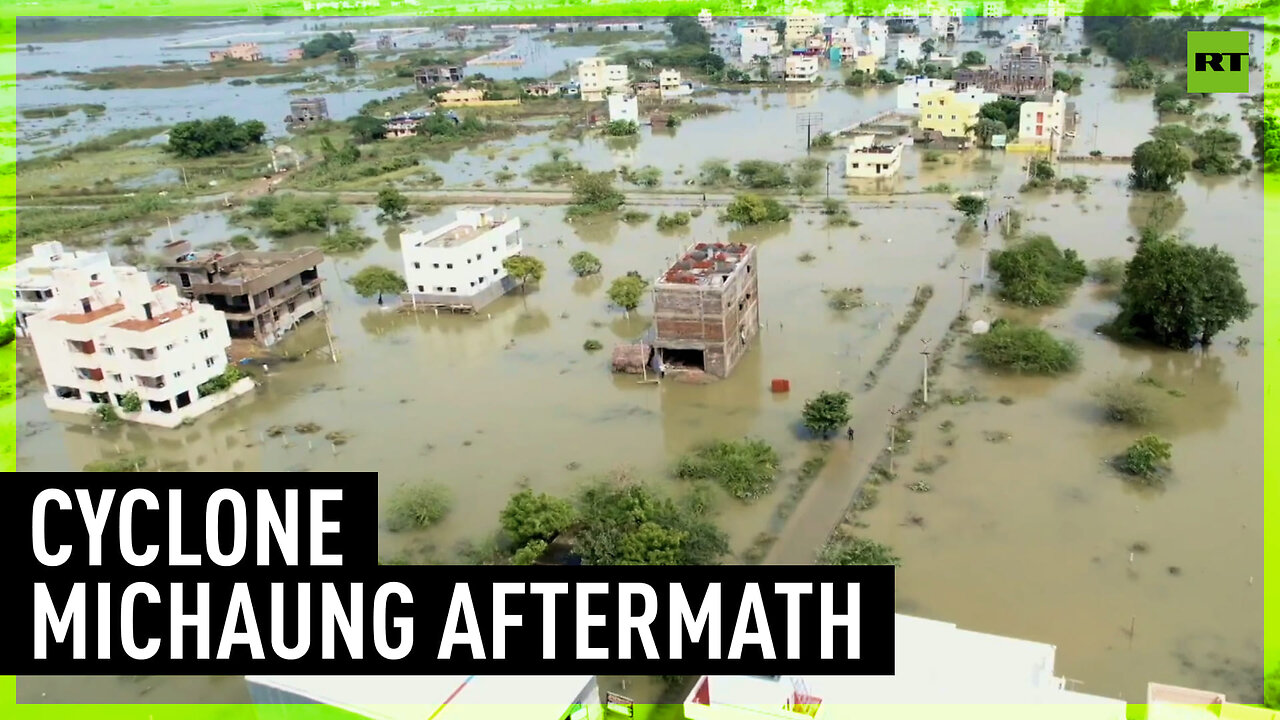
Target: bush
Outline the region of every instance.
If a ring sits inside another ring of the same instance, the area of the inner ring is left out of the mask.
[[[105,403],[94,406],[94,413],[102,423],[110,425],[119,422],[119,417],[112,405]]]
[[[535,540],[549,541],[572,526],[576,518],[572,505],[569,501],[543,493],[536,494],[527,488],[512,496],[500,515],[501,526],[517,547]]]
[[[447,515],[451,507],[451,497],[447,489],[435,484],[426,484],[411,486],[403,486],[393,494],[388,504],[386,515],[387,528],[392,532],[399,532],[416,529],[425,529],[437,523]]]
[[[325,254],[342,254],[359,252],[375,244],[376,241],[348,227],[343,227],[323,238],[318,245]]]
[[[626,223],[631,224],[642,223],[649,219],[652,216],[650,214],[642,211],[628,210],[621,215],[621,220]]]
[[[1090,275],[1097,282],[1104,285],[1114,286],[1122,284],[1125,275],[1126,267],[1125,261],[1115,257],[1099,259],[1093,263]]]
[[[141,411],[142,407],[142,402],[136,391],[130,391],[123,396],[120,404],[123,411],[127,413],[135,413]]]
[[[198,386],[198,393],[200,397],[204,397],[225,391],[237,382],[245,377],[244,373],[236,367],[229,365],[221,374],[203,383]]]
[[[599,273],[602,268],[602,264],[598,257],[591,253],[586,251],[581,251],[571,256],[569,260],[570,267],[577,276],[581,277],[585,277]]]
[[[819,563],[827,565],[859,566],[878,565],[886,565],[901,566],[901,559],[893,553],[891,547],[865,538],[842,538],[827,543],[819,553]]]
[[[548,547],[547,543],[541,540],[533,540],[516,551],[511,559],[511,565],[524,566],[533,564],[546,553]]]
[[[763,441],[749,439],[735,442],[716,441],[695,450],[678,461],[675,471],[677,477],[687,480],[708,480],[715,481],[736,498],[744,500],[756,499],[770,492],[779,468],[780,460],[772,447]]]
[[[842,288],[837,290],[825,291],[828,296],[828,306],[832,309],[838,311],[846,311],[864,306],[863,296],[863,292],[861,288]]]
[[[1048,235],[1034,235],[1008,250],[992,253],[990,268],[1000,276],[1000,298],[1022,306],[1035,307],[1060,304],[1065,300],[1069,289],[1081,283],[1087,273],[1086,267],[1073,250],[1060,250]]]
[[[1127,448],[1114,462],[1118,470],[1133,477],[1144,484],[1157,484],[1168,471],[1172,447],[1170,443],[1154,435],[1146,435]]]
[[[661,213],[656,223],[658,230],[669,230],[688,226],[691,220],[690,214],[682,211],[678,211],[669,217],[666,213]]]
[[[586,565],[710,565],[729,552],[727,537],[696,508],[678,504],[643,485],[633,483],[619,484],[602,482],[586,488],[579,497],[580,530],[575,533],[575,551]]]
[[[1159,410],[1152,393],[1140,386],[1128,383],[1117,383],[1099,392],[1099,398],[1106,417],[1111,422],[1139,427],[1148,425],[1158,420]]]
[[[1001,318],[993,324],[987,334],[973,336],[970,341],[971,348],[979,360],[989,368],[1036,374],[1054,375],[1075,370],[1079,361],[1079,348],[1071,342],[1058,340],[1040,328],[1013,324]]]
[[[587,339],[583,345],[583,349],[588,352],[593,352],[601,350],[604,347],[600,341],[593,339]]]
[[[786,187],[790,184],[790,178],[786,165],[770,161],[756,160],[745,160],[738,163],[736,170],[739,184],[746,188],[759,189],[774,189]]]

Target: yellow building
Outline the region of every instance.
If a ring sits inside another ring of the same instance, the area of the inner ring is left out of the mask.
[[[969,129],[977,123],[980,103],[963,99],[950,90],[944,90],[920,94],[920,120],[919,125],[922,130],[939,132],[943,137],[956,138],[966,137],[969,133]]]
[[[846,62],[850,65],[852,70],[857,70],[869,73],[874,73],[878,65],[879,59],[876,55],[869,53],[860,53],[842,59],[842,62]]]

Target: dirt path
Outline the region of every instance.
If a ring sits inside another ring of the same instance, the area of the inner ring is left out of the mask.
[[[930,339],[935,344],[942,338],[959,311],[960,289],[956,273],[939,270],[920,284],[932,284],[935,292],[916,323],[904,336],[896,354],[879,375],[879,382],[869,391],[854,393],[851,404],[855,440],[851,443],[844,438],[843,430],[835,439],[826,466],[801,499],[765,559],[764,564],[812,564],[818,551],[836,526],[841,523],[858,489],[882,450],[887,446],[887,429],[893,419],[889,409],[906,407],[912,394],[921,385],[923,377],[922,339]],[[970,251],[957,256],[957,262],[973,263]]]

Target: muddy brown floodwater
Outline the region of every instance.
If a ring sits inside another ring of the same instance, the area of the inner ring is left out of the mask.
[[[322,323],[306,324],[279,349],[292,357],[271,364],[256,393],[171,433],[134,427],[101,431],[73,418],[49,416],[36,390],[19,400],[21,470],[65,472],[120,453],[139,453],[194,470],[378,471],[383,495],[404,483],[434,480],[452,489],[455,509],[442,523],[425,532],[380,535],[382,554],[422,562],[456,562],[460,542],[482,542],[496,530],[498,510],[523,482],[541,491],[567,493],[594,476],[619,469],[674,486],[665,471],[678,455],[705,439],[758,436],[774,444],[792,469],[813,450],[793,432],[804,399],[826,388],[858,391],[920,283],[934,284],[934,303],[960,303],[962,263],[972,264],[978,245],[956,243],[958,222],[947,195],[918,193],[929,184],[991,188],[997,207],[1018,206],[1025,217],[1023,233],[1046,233],[1087,260],[1132,254],[1130,238],[1153,216],[1194,243],[1218,245],[1236,257],[1253,301],[1262,301],[1262,183],[1258,173],[1212,181],[1189,175],[1172,210],[1126,190],[1124,165],[1065,164],[1060,173],[1090,178],[1087,193],[1017,193],[1023,174],[1019,157],[978,151],[957,162],[923,163],[920,148],[908,148],[898,195],[869,197],[871,188],[832,183],[832,196],[849,198],[856,227],[828,228],[820,214],[798,214],[788,225],[740,231],[720,225],[709,211],[675,234],[609,220],[565,223],[561,207],[507,207],[527,222],[525,245],[550,268],[540,287],[504,298],[477,317],[403,315],[356,296],[344,279],[368,264],[399,265],[398,229],[378,226],[367,209],[356,222],[380,242],[357,257],[331,257],[322,267],[339,361],[331,361]],[[902,556],[899,609],[975,629],[1057,644],[1059,670],[1087,692],[1139,700],[1148,681],[1218,689],[1243,702],[1258,698],[1262,655],[1262,313],[1231,329],[1209,350],[1181,353],[1118,346],[1093,331],[1115,311],[1112,297],[1088,282],[1066,306],[1028,316],[1083,347],[1083,368],[1072,376],[1050,380],[997,376],[972,367],[959,347],[948,355],[934,391],[974,389],[981,400],[937,409],[922,418],[897,482],[881,487],[879,505],[860,515],[864,535],[888,543]],[[762,331],[758,342],[729,380],[710,385],[646,385],[609,374],[607,347],[639,337],[649,323],[647,304],[627,319],[604,299],[604,283],[631,270],[653,276],[692,241],[758,242]],[[572,147],[592,167],[645,163],[690,172],[706,157],[797,159],[792,105],[754,93],[734,111],[691,121],[671,139],[645,136],[623,157],[596,140]],[[1104,425],[1090,394],[1106,381],[1136,379],[1144,373],[1171,392],[1162,433],[1174,443],[1174,477],[1162,492],[1135,492],[1102,464],[1134,438],[1132,433]],[[1076,108],[1086,117],[1073,154],[1128,152],[1157,123],[1148,95],[1112,91],[1112,68],[1090,68]],[[244,699],[236,680],[27,679],[19,685],[25,699]],[[716,515],[739,554],[772,525],[783,491],[750,505],[719,497]],[[852,121],[893,103],[891,95],[819,88],[813,104]],[[174,231],[201,245],[237,232],[217,213],[175,219]],[[843,314],[827,308],[822,290],[847,286],[863,287],[867,306]],[[1206,110],[1232,115],[1226,126],[1252,145],[1236,96],[1220,96]],[[603,260],[603,278],[575,279],[566,260],[581,249]],[[1019,315],[986,294],[971,299],[970,315]],[[484,149],[455,154],[449,166],[494,168]],[[320,433],[267,436],[268,427],[319,423]],[[447,184],[466,187],[480,171],[457,170]],[[321,436],[333,430],[351,436],[336,452]],[[771,378],[790,379],[790,395],[768,393]],[[529,161],[540,161],[541,142],[522,138]],[[892,362],[920,363],[915,349],[905,347]],[[914,493],[905,486],[923,477],[933,491]],[[587,338],[604,342],[606,352],[584,353]],[[169,237],[163,229],[147,239],[152,252]],[[416,223],[443,224],[455,207]],[[285,248],[316,241],[302,236],[279,244]],[[913,467],[945,458],[932,473]],[[1232,346],[1237,336],[1253,340],[1243,351]]]

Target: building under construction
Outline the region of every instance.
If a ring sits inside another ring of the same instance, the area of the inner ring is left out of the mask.
[[[318,266],[324,260],[321,251],[311,248],[285,252],[193,252],[189,241],[175,241],[162,248],[165,262],[158,268],[181,295],[213,306],[224,313],[231,337],[249,339],[269,347],[302,320],[325,311]]]
[[[746,244],[718,243],[696,243],[657,282],[654,289],[655,334],[653,345],[664,371],[698,370],[719,378],[727,377],[745,354],[759,330],[758,286],[755,247]]]

